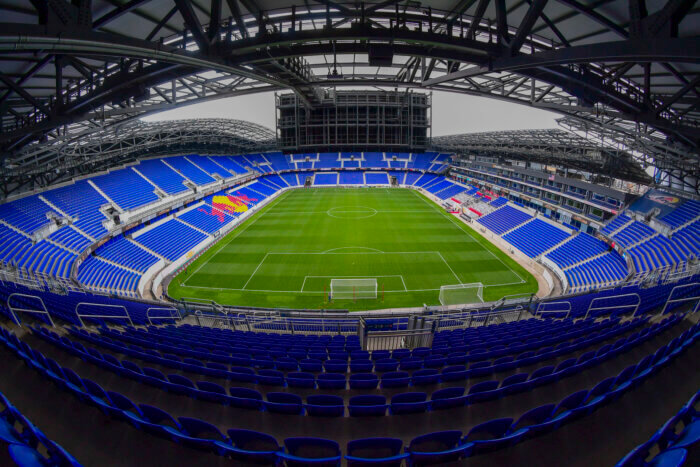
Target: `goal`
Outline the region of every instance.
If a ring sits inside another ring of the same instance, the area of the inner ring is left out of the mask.
[[[479,282],[480,283],[474,283],[450,285],[441,286],[439,294],[439,301],[444,306],[483,302],[483,284]]]
[[[354,279],[331,279],[330,292],[331,299],[377,299],[377,278],[363,279],[356,278]]]

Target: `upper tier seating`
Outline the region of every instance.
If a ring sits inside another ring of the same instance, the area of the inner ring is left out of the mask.
[[[73,184],[47,191],[42,194],[45,198],[64,212],[71,216],[75,219],[74,225],[95,239],[99,239],[107,234],[107,230],[103,227],[103,223],[107,218],[98,210],[102,206],[108,204],[107,200],[85,180],[80,180]]]
[[[225,214],[221,216],[211,214],[211,210],[204,206],[203,206],[190,210],[183,214],[177,216],[177,218],[193,226],[210,234],[220,230],[229,223],[233,221],[236,218]]]
[[[33,271],[35,274],[39,273],[65,279],[69,278],[72,266],[78,256],[74,253],[45,240],[43,240],[32,245],[26,246],[21,250],[17,250],[14,257],[10,263],[20,269]]]
[[[110,261],[127,267],[138,272],[143,273],[160,259],[121,235],[111,239],[97,249],[95,253],[98,257],[106,259]]]
[[[384,160],[384,154],[380,152],[364,152],[364,160],[362,163],[362,167],[371,168],[387,168],[388,164],[386,160]]]
[[[234,172],[238,174],[244,174],[249,171],[240,164],[241,160],[236,160],[236,156],[209,156],[212,158],[220,165],[230,171]]]
[[[341,162],[338,159],[338,153],[320,153],[318,161],[314,162],[314,168],[316,169],[333,168],[337,168],[341,166]]]
[[[125,168],[92,178],[91,181],[122,209],[126,211],[144,206],[159,200],[158,196],[154,192],[155,188],[130,168]]]
[[[679,248],[683,249],[689,256],[700,257],[700,220],[694,222],[691,224],[678,230],[672,235],[671,239],[677,246]]]
[[[432,153],[412,153],[411,156],[412,160],[408,167],[423,170],[429,170],[432,161],[438,153]]]
[[[569,237],[568,233],[545,221],[536,218],[532,221],[514,230],[503,236],[503,238],[531,258],[535,258],[564,240]]]
[[[532,219],[532,216],[512,206],[507,205],[499,209],[478,219],[477,221],[495,233],[501,235],[510,230]]]
[[[198,185],[205,185],[216,181],[211,176],[190,162],[183,156],[175,156],[162,159],[166,164],[172,167],[189,180]]]
[[[272,169],[276,171],[280,171],[293,169],[294,167],[289,164],[289,157],[281,153],[278,152],[274,153],[267,153],[266,158],[270,161]]]
[[[627,223],[632,219],[623,213],[621,213],[606,224],[600,231],[604,234],[609,235]]]
[[[439,176],[432,174],[428,173],[424,173],[414,184],[414,186],[424,187],[432,183],[438,182]]]
[[[566,268],[592,257],[603,253],[609,249],[606,243],[596,238],[584,233],[580,233],[569,241],[545,255],[561,268]]]
[[[30,247],[32,243],[29,237],[23,235],[12,229],[1,224],[0,225],[0,263],[9,264],[16,254],[25,250]]]
[[[700,201],[688,200],[679,207],[675,209],[671,212],[660,218],[660,220],[675,229],[676,229],[696,219],[700,214]]]
[[[338,183],[342,185],[347,184],[356,185],[360,185],[364,183],[363,173],[358,171],[353,171],[351,172],[340,172],[339,177]]]
[[[226,179],[232,177],[232,174],[222,166],[215,161],[208,157],[194,154],[186,156],[185,158],[191,162],[199,168],[206,172],[210,175],[218,175],[222,178]]]
[[[632,257],[637,272],[644,272],[656,269],[676,266],[686,261],[688,256],[672,242],[662,235],[657,235],[650,238],[646,241],[632,248],[626,250]]]
[[[70,226],[67,225],[60,228],[47,237],[51,241],[59,244],[62,246],[75,252],[80,252],[92,243],[90,240],[78,231]]]
[[[386,172],[382,173],[365,173],[365,183],[372,185],[389,185],[389,180]]]
[[[635,220],[623,229],[612,235],[612,238],[624,247],[628,247],[643,241],[656,234],[655,230],[649,226],[641,222]]]
[[[317,173],[314,178],[314,185],[336,185],[338,182],[338,174],[334,172],[335,173]]]
[[[139,165],[134,168],[147,178],[167,194],[175,194],[187,191],[188,189],[184,184],[185,178],[169,167],[159,159],[142,160]]]
[[[0,205],[0,220],[1,220],[26,233],[31,234],[43,227],[47,225],[50,221],[46,214],[51,213],[60,216],[54,210],[40,199],[38,195],[33,195],[18,199],[12,202]]]
[[[171,219],[140,235],[134,237],[134,240],[147,248],[172,261],[176,260],[208,237],[200,232],[175,219]]]

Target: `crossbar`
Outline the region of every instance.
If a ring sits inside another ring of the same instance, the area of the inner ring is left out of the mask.
[[[538,314],[551,313],[566,313],[565,319],[569,317],[572,309],[571,303],[568,301],[557,301],[553,302],[539,302],[535,314],[536,317]],[[556,310],[548,310],[542,309],[550,305],[566,305],[566,309]]]
[[[17,311],[22,312],[29,313],[46,314],[52,326],[55,327],[53,319],[48,311],[42,298],[38,296],[15,292],[9,295],[7,300],[7,304],[8,308],[12,314],[15,321],[17,325],[21,327],[21,323],[15,312]],[[13,307],[10,300],[14,297],[18,297],[33,298],[38,299],[41,304],[43,310],[39,310]]]
[[[122,305],[115,305],[85,302],[81,302],[76,305],[75,312],[79,320],[82,327],[85,327],[82,317],[91,318],[101,318],[122,319],[127,318],[132,327],[135,327],[126,307]],[[112,315],[96,315],[88,314],[82,315],[78,312],[81,306],[92,306],[106,308],[118,309],[122,309],[125,314],[124,316]]]

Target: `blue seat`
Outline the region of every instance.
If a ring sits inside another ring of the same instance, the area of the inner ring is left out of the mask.
[[[408,387],[411,380],[410,376],[407,372],[403,371],[391,371],[393,372],[388,372],[382,375],[381,380],[381,388],[387,388]]]
[[[174,433],[179,433],[182,427],[179,422],[174,419],[170,414],[156,407],[140,403],[139,408],[142,415],[139,420],[134,420],[134,423],[141,429],[154,434],[171,438]]]
[[[82,382],[90,401],[104,412],[104,413],[109,414],[112,406],[112,402],[103,388],[96,383],[86,378],[82,378]]]
[[[282,371],[297,371],[299,367],[298,368],[298,363],[296,359],[288,357],[278,358],[275,362],[275,369]]]
[[[379,380],[377,375],[372,373],[361,373],[357,374],[351,374],[349,380],[349,387],[352,389],[376,389],[378,385]]]
[[[188,378],[177,374],[171,374],[167,376],[168,380],[173,385],[169,386],[174,393],[180,394],[187,395],[191,397],[197,397],[197,392],[195,384]]]
[[[415,371],[412,375],[412,384],[415,386],[437,384],[440,378],[440,374],[438,370],[434,369],[422,369]]]
[[[196,385],[199,391],[197,397],[198,399],[225,404],[229,402],[229,398],[224,387],[215,383],[207,381],[197,381]]]
[[[111,391],[106,391],[113,407],[108,411],[112,416],[126,420],[137,425],[136,420],[141,419],[143,415],[139,407],[134,404],[129,398],[119,393]]]
[[[178,433],[173,432],[172,440],[193,447],[204,450],[215,450],[215,441],[225,442],[227,439],[216,427],[199,419],[187,417],[179,417],[179,421],[181,428]]]
[[[323,371],[322,361],[317,359],[304,359],[299,362],[299,367],[302,372],[306,372],[317,373]]]
[[[281,452],[277,455],[284,460],[286,465],[290,467],[311,465],[316,466],[340,466],[341,454],[339,445],[334,441],[318,438],[296,437],[285,439],[284,443],[286,448],[286,452]]]
[[[266,393],[267,400],[264,405],[266,410],[274,413],[293,414],[303,414],[304,409],[301,397],[295,394],[278,392]]]
[[[427,434],[414,438],[404,450],[410,455],[410,465],[422,465],[443,464],[456,461],[471,454],[472,443],[461,443],[462,431],[453,430]]]
[[[575,393],[571,394],[559,402],[555,408],[552,415],[552,419],[549,423],[554,423],[557,427],[565,422],[573,420],[578,416],[581,416],[585,414],[584,412],[576,412],[576,409],[580,408],[585,402],[589,392],[586,389]]]
[[[515,430],[510,429],[514,421],[510,418],[503,418],[489,421],[478,425],[472,428],[464,439],[464,441],[473,443],[474,454],[484,453],[500,449],[515,444],[521,440],[527,432],[527,428]]]
[[[467,404],[471,404],[479,402],[483,402],[496,399],[500,397],[501,393],[499,389],[500,381],[484,381],[471,386],[467,396]]]
[[[392,396],[390,404],[390,410],[392,414],[397,414],[420,413],[425,412],[431,403],[427,401],[427,394],[423,392],[412,392],[410,393],[403,393]]]
[[[345,408],[343,397],[332,395],[311,395],[307,397],[306,410],[308,414],[314,416],[337,417],[343,417]]]
[[[390,358],[375,359],[375,363],[374,367],[376,372],[392,372],[397,370],[399,363],[398,361]]]
[[[431,410],[439,410],[457,407],[461,407],[465,405],[467,399],[465,395],[464,396],[465,388],[463,387],[450,387],[433,392],[431,396]]]
[[[396,349],[391,352],[391,358],[400,361],[411,356],[411,351],[408,349]]]
[[[359,360],[353,359],[350,363],[350,371],[353,373],[367,373],[372,371],[374,367],[374,363],[369,359]]]
[[[380,465],[386,467],[400,467],[404,459],[408,458],[408,453],[401,453],[403,446],[401,439],[391,438],[367,438],[350,441],[347,446],[345,458],[348,466],[371,465]]]
[[[277,370],[267,369],[263,369],[258,372],[257,377],[258,383],[264,385],[278,386],[285,387],[285,380],[284,375],[281,371]]]
[[[292,372],[287,374],[286,380],[289,387],[302,388],[315,388],[315,378],[313,374],[305,372]]]
[[[389,359],[392,353],[388,350],[373,350],[371,354],[371,359],[375,361],[380,360]]]
[[[229,400],[230,406],[255,410],[262,410],[263,406],[263,398],[261,393],[253,389],[236,387],[229,387],[229,393],[231,397]]]
[[[242,463],[261,464],[273,465],[278,463],[278,455],[283,449],[273,437],[269,435],[250,430],[240,429],[230,429],[227,433],[231,443],[219,441],[215,442],[215,448],[219,455],[225,456]]]
[[[347,383],[346,378],[344,374],[336,373],[322,373],[317,376],[316,381],[317,385],[319,389],[345,389]]]
[[[346,360],[328,360],[323,363],[326,372],[331,373],[346,373],[348,364]]]
[[[402,358],[399,362],[399,370],[413,370],[422,368],[424,362],[423,358],[413,357],[407,357]]]
[[[511,429],[516,431],[522,428],[527,428],[528,430],[527,436],[532,437],[552,430],[557,427],[549,422],[550,422],[556,406],[553,404],[547,404],[530,410],[524,414],[512,425]]]
[[[388,406],[386,402],[386,397],[379,395],[358,395],[350,398],[348,405],[348,411],[351,416],[381,416],[385,415]]]

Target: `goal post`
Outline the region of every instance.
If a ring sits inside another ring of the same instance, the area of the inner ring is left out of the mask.
[[[348,299],[352,300],[357,299],[376,299],[378,287],[376,278],[367,278],[363,279],[357,278],[351,279],[331,279],[330,288],[330,296],[332,300],[341,299]]]
[[[440,286],[439,301],[444,306],[484,302],[483,297],[483,284],[479,282],[473,283]]]

